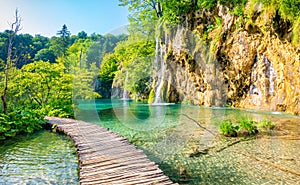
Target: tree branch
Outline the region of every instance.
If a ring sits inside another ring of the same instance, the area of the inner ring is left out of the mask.
[[[197,121],[189,116],[185,114],[180,114],[182,115],[196,123],[200,128],[202,128],[207,131],[214,136],[215,136],[217,135],[205,127],[203,126]]]
[[[19,31],[21,30],[21,17],[19,16],[18,9],[16,9],[15,14],[15,22],[11,23],[11,31],[9,35],[9,40],[7,60],[6,61],[4,72],[5,73],[4,86],[1,97],[4,114],[6,114],[8,113],[7,100],[7,94],[9,78],[9,71],[12,65],[12,52],[14,39],[18,32]]]

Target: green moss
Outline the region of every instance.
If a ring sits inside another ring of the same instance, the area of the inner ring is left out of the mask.
[[[150,92],[148,100],[148,104],[152,104],[153,103],[155,98],[155,93],[153,88]]]

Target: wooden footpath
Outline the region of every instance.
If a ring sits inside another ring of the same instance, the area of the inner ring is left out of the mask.
[[[80,184],[84,185],[105,184],[123,185],[144,184],[162,184],[166,185],[170,184],[174,184],[168,177],[164,175],[157,165],[149,160],[142,150],[138,149],[122,137],[98,125],[93,124],[77,120],[51,117],[46,117],[45,119],[49,125],[55,127],[58,132],[62,132],[70,137],[75,142],[79,159],[79,165],[80,169],[79,180]]]

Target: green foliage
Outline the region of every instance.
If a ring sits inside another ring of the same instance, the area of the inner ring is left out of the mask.
[[[150,92],[148,99],[148,104],[152,104],[153,103],[155,98],[155,93],[153,88]]]
[[[79,69],[75,67],[71,67],[75,70],[77,70],[75,74],[66,73],[66,68],[63,63],[52,63],[40,61],[23,66],[21,69],[12,68],[10,71],[11,80],[9,82],[8,96],[9,108],[9,113],[6,115],[0,115],[0,139],[2,139],[26,132],[32,132],[41,128],[42,128],[44,116],[73,117],[74,113],[74,107],[72,97],[76,103],[76,99],[87,99],[95,97],[91,86],[93,79],[94,72],[86,69]]]
[[[267,130],[267,131],[275,129],[275,125],[270,121],[266,119],[264,119],[258,122],[259,123],[256,122],[252,119],[248,117],[240,117],[238,121],[234,124],[232,120],[226,120],[222,121],[219,125],[219,129],[220,131],[223,135],[232,137],[239,136],[245,136],[254,135],[258,133],[258,128],[263,131]]]
[[[292,44],[295,46],[299,46],[300,40],[300,16],[299,14],[298,18],[294,23],[293,29],[293,33]]]
[[[231,12],[231,13],[240,17],[242,17],[244,13],[244,7],[245,9],[244,5],[239,5],[235,6]]]
[[[115,74],[119,67],[119,61],[116,59],[115,54],[112,54],[110,53],[105,55],[101,64],[99,74],[99,82],[100,80],[99,92],[102,97],[109,98],[111,94],[111,89]]]
[[[56,56],[53,50],[49,48],[44,48],[40,50],[39,50],[35,56],[34,60],[36,61],[40,61],[41,60],[47,62],[54,63],[56,59]]]
[[[130,13],[128,19],[130,23],[129,32],[137,34],[138,33],[146,33],[144,32],[150,33],[154,31],[154,28],[155,24],[152,24],[156,21],[161,17],[162,13],[161,0],[119,0],[119,5],[122,6],[127,6]]]
[[[206,8],[209,9],[215,6],[216,6],[216,5],[218,2],[218,0],[199,0],[198,2],[198,6],[202,8]]]
[[[114,54],[109,53],[104,56],[103,61],[101,64],[100,69],[101,69],[99,73],[99,78],[103,80],[103,81],[112,82],[115,76],[115,72],[117,71],[119,66],[119,62],[116,58]]]
[[[44,62],[40,61],[26,65],[20,70],[13,71],[14,75],[9,84],[10,89],[9,93],[10,101],[9,100],[11,109],[15,110],[22,109],[24,105],[29,108],[36,109],[44,109],[44,112],[47,114],[55,109],[62,110],[60,111],[68,114],[68,117],[72,116],[72,108],[71,104],[73,75],[64,73],[65,67],[61,64],[51,64],[48,62]],[[59,116],[59,113],[55,114]]]
[[[119,0],[121,6],[127,6],[130,13],[129,19],[130,23],[133,28],[141,27],[145,27],[145,25],[153,25],[153,21],[154,22],[161,18],[165,20],[170,23],[180,23],[180,16],[198,8],[197,1],[193,0],[186,0],[182,1],[174,0],[170,0],[166,1],[162,0]],[[153,32],[154,27],[152,27]]]
[[[151,88],[149,83],[151,75],[153,71],[152,68],[152,64],[155,51],[155,46],[153,41],[148,41],[147,37],[143,37],[139,35],[132,35],[125,41],[121,42],[116,46],[114,54],[115,58],[119,61],[120,65],[119,71],[116,72],[115,81],[115,85],[125,88],[125,85],[127,91],[133,94],[141,94],[141,96],[145,96],[149,94]]]
[[[234,126],[231,120],[227,120],[223,121],[219,126],[219,129],[223,135],[231,137],[233,136],[237,136],[237,130],[240,129],[236,126]]]
[[[281,15],[285,18],[289,20],[293,20],[297,19],[300,15],[300,0],[277,0],[279,1],[275,2],[279,4],[279,8]]]
[[[211,42],[210,45],[211,50],[214,54],[217,50],[217,49],[220,45],[222,40],[221,36],[222,28],[222,19],[218,17],[215,17],[215,22],[214,37],[213,37]]]
[[[32,132],[41,128],[44,116],[73,117],[76,110],[77,100],[85,99],[98,98],[102,97],[98,93],[94,92],[93,85],[95,83],[102,58],[107,52],[112,52],[118,41],[126,39],[126,35],[115,36],[109,34],[104,36],[93,34],[89,37],[85,32],[81,32],[76,36],[71,36],[69,31],[64,24],[62,30],[58,31],[58,37],[53,37],[50,39],[37,35],[33,37],[28,34],[22,35],[14,34],[14,41],[12,47],[12,53],[15,54],[10,62],[17,64],[9,66],[9,78],[7,94],[8,111],[7,115],[0,115],[0,138],[2,139],[26,132]],[[7,52],[9,36],[14,33],[10,31],[6,31],[0,34],[0,55],[1,67],[5,66],[5,62],[7,58]],[[117,59],[115,64],[109,63],[111,66],[103,64],[104,71],[109,71],[109,73],[102,72],[102,76],[106,76],[112,80],[114,76],[114,72],[118,67]],[[0,89],[4,89],[5,85],[4,80],[0,82]],[[96,44],[100,45],[100,49],[90,47]],[[5,74],[1,74],[0,78],[5,80]]]
[[[270,120],[266,119],[264,119],[258,123],[258,127],[265,130],[271,130],[275,129],[275,124],[273,124]]]
[[[31,133],[42,128],[42,127],[45,123],[43,120],[45,114],[39,110],[23,110],[21,111],[14,111],[7,114],[0,114],[0,140],[3,140],[10,137],[14,137],[16,134],[25,133]]]
[[[239,125],[239,129],[241,130],[245,130],[247,133],[251,135],[252,134],[256,134],[257,132],[257,126],[253,125],[256,123],[253,120],[247,117],[241,117],[238,121]]]
[[[12,44],[12,48],[13,58],[16,58],[15,65],[17,68],[21,68],[25,64],[33,62],[35,56],[38,51],[42,49],[48,47],[46,46],[49,41],[49,39],[45,37],[38,35],[34,37],[28,34],[20,34],[14,36],[14,41]],[[9,36],[12,32],[7,30],[2,33],[0,33],[0,59],[4,60],[5,61],[7,59],[8,49]]]
[[[57,34],[58,35],[64,40],[67,40],[71,35],[71,34],[66,25],[64,24],[61,30],[58,31]]]
[[[164,9],[163,16],[164,20],[165,20],[170,23],[180,23],[180,16],[181,16],[192,11],[198,9],[197,4],[194,3],[198,1],[188,0],[183,1],[173,0],[169,0],[167,1],[163,1],[162,6],[163,4],[163,11]]]
[[[191,100],[187,99],[185,99],[180,103],[182,104],[191,105]]]
[[[300,28],[300,0],[254,0],[251,2],[256,3],[262,3],[264,6],[264,13],[267,14],[271,15],[275,18],[275,15],[279,15],[279,18],[281,18],[286,22],[287,22],[291,23],[291,27],[290,30],[292,31],[293,35],[292,40],[292,44],[297,47],[299,46],[300,34],[299,32]]]
[[[86,52],[86,56],[87,64],[88,66],[92,64],[92,63],[96,63],[96,67],[100,67],[100,63],[103,61],[103,57],[108,53],[112,53],[118,42],[122,41],[127,39],[127,35],[124,34],[116,36],[109,34],[107,34],[103,36],[99,35],[92,35],[91,38],[93,41],[89,47]]]

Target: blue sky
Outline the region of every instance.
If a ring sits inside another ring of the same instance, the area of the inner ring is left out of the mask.
[[[8,22],[13,22],[15,10],[17,7],[22,18],[22,29],[19,33],[28,33],[32,35],[38,34],[49,37],[56,35],[56,32],[62,28],[63,24],[66,24],[72,35],[74,35],[81,31],[84,31],[89,34],[95,33],[104,34],[114,31],[123,26],[128,24],[127,18],[128,14],[127,7],[118,7],[118,0],[0,0],[0,31],[2,32],[9,28]]]

